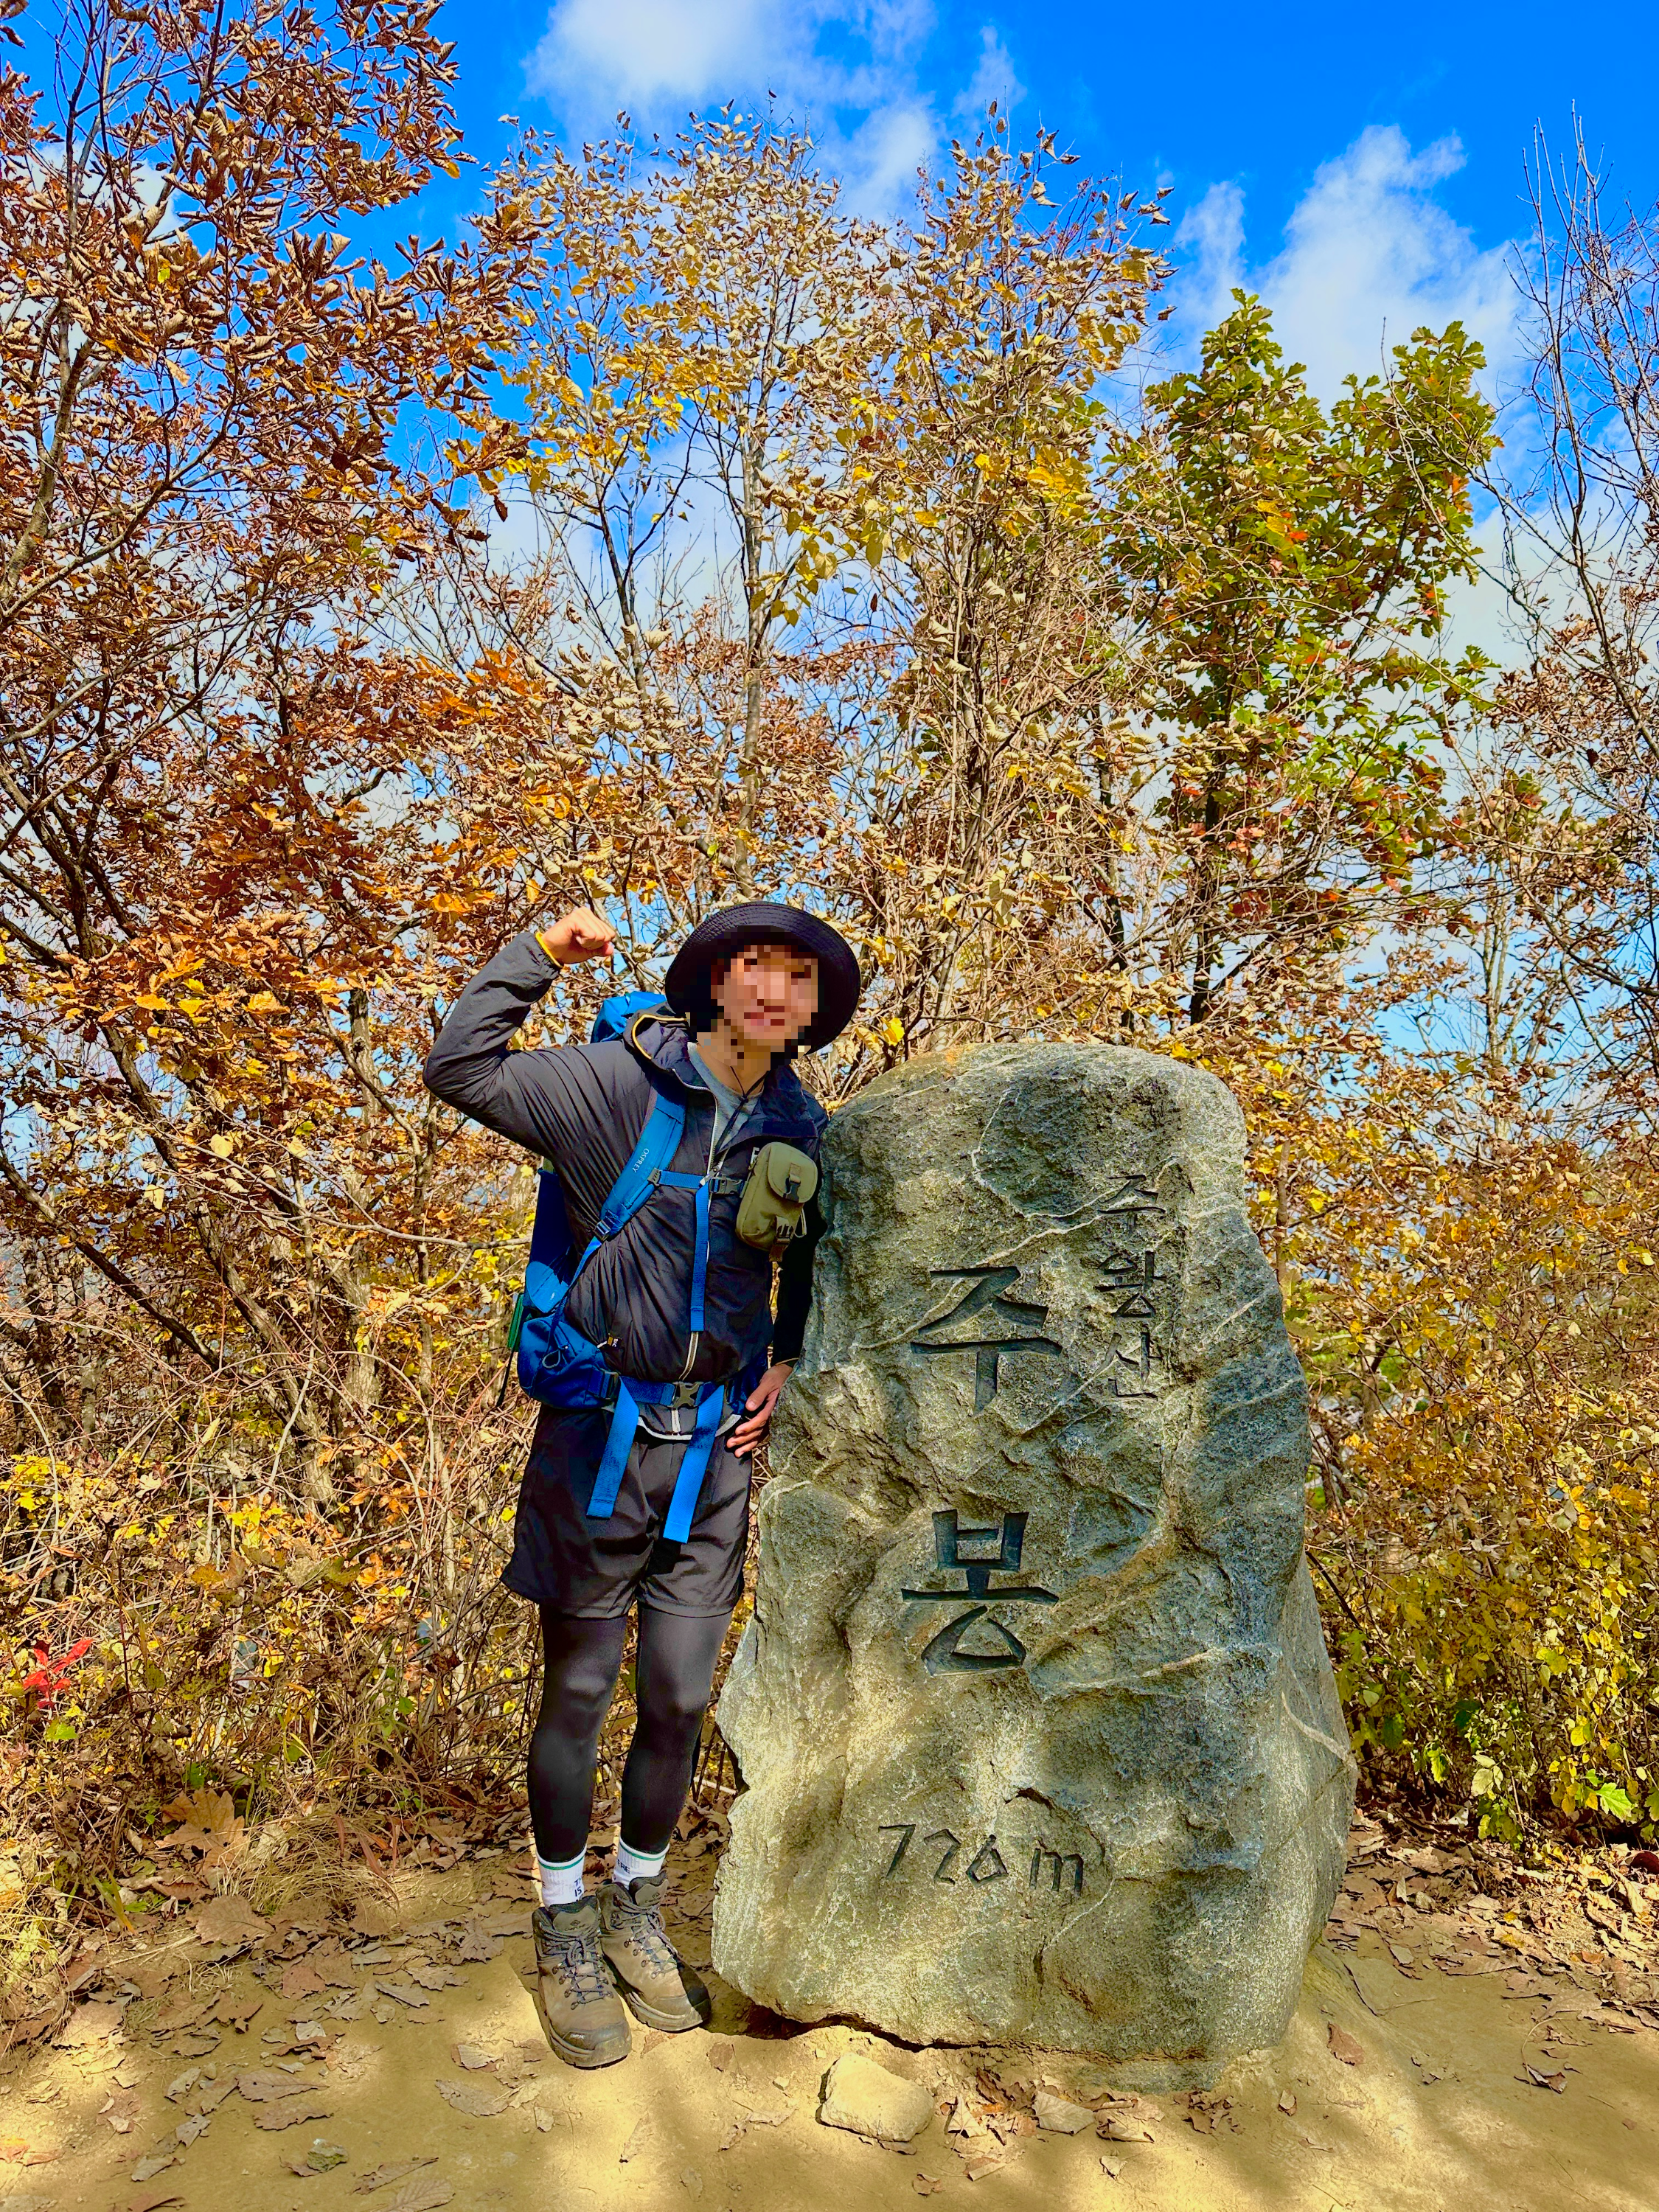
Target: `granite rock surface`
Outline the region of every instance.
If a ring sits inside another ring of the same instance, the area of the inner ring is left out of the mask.
[[[757,1604],[718,1713],[744,1774],[715,1907],[714,1965],[750,1997],[799,2021],[848,2016],[916,2044],[1015,2041],[1095,2053],[1141,2087],[1208,2083],[1231,2055],[1279,2039],[1341,1874],[1355,1775],[1302,1548],[1306,1402],[1274,1279],[1243,1211],[1242,1115],[1223,1085],[1182,1062],[1122,1048],[1030,1044],[924,1060],[891,1073],[833,1117],[824,1152],[828,1218],[805,1353],[780,1408],[762,1507]]]

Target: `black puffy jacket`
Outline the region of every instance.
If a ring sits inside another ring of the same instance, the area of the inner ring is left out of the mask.
[[[511,1037],[560,971],[529,930],[507,945],[463,990],[425,1062],[424,1080],[434,1095],[554,1164],[579,1251],[641,1133],[658,1091],[685,1104],[685,1126],[672,1167],[696,1175],[708,1170],[715,1102],[690,1059],[686,1030],[678,1020],[646,1018],[630,1025],[629,1039],[549,1049],[510,1050]],[[784,1261],[775,1328],[771,1313],[771,1260],[736,1237],[737,1192],[712,1198],[703,1332],[692,1343],[688,1313],[695,1243],[695,1193],[660,1188],[582,1269],[565,1309],[572,1325],[603,1349],[615,1370],[643,1382],[725,1381],[757,1372],[767,1358],[798,1356],[810,1299],[812,1249],[823,1224],[815,1205]],[[816,1158],[827,1116],[787,1064],[769,1072],[759,1097],[714,1162],[722,1179],[742,1176],[759,1145],[781,1139]]]

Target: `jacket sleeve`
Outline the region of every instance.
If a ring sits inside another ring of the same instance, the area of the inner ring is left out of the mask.
[[[825,1225],[817,1196],[805,1208],[803,1233],[791,1242],[780,1265],[776,1313],[773,1335],[772,1357],[774,1362],[795,1361],[800,1357],[811,1299],[814,1255]]]
[[[510,1050],[512,1037],[559,972],[532,930],[514,938],[465,987],[450,1011],[424,1066],[424,1082],[434,1095],[488,1127],[552,1162],[562,1177],[577,1164],[580,1183],[592,1180],[596,1136],[604,1150],[610,1115],[601,1109],[606,1103],[592,1096],[595,1073],[579,1050]]]

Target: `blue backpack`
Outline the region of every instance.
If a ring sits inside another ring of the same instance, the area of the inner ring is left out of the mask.
[[[524,1285],[514,1306],[508,1346],[522,1390],[540,1403],[562,1408],[613,1408],[605,1445],[586,1510],[589,1518],[610,1518],[619,1493],[642,1405],[696,1404],[696,1417],[662,1533],[673,1542],[688,1537],[727,1395],[725,1384],[650,1383],[623,1377],[606,1366],[602,1352],[564,1317],[572,1285],[600,1246],[620,1231],[659,1186],[695,1189],[696,1228],[689,1324],[693,1334],[702,1332],[708,1247],[709,1178],[670,1170],[684,1128],[684,1107],[658,1092],[636,1146],[605,1200],[587,1247],[576,1255],[556,1170],[544,1161],[538,1172],[537,1203]],[[605,1000],[590,1033],[593,1043],[623,1037],[635,1015],[667,1010],[659,994],[622,994]]]

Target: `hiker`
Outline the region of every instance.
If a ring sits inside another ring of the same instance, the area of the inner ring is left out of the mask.
[[[803,1341],[820,1219],[814,1197],[823,1110],[802,1086],[790,1061],[840,1034],[856,1007],[860,978],[852,950],[823,921],[787,905],[756,903],[717,913],[694,929],[669,968],[662,992],[608,1001],[591,1042],[556,1049],[509,1050],[514,1033],[563,967],[606,958],[616,934],[603,917],[582,908],[515,938],[466,986],[450,1012],[423,1071],[432,1092],[544,1160],[516,1350],[520,1383],[543,1403],[519,1499],[507,1587],[539,1607],[544,1662],[542,1701],[529,1752],[529,1792],[543,1901],[532,1920],[544,2023],[553,2051],[578,2068],[614,2063],[631,2045],[625,2004],[643,2024],[673,2033],[708,2021],[708,1991],[668,1943],[660,1913],[665,1855],[684,1801],[720,1650],[743,1583],[750,1464]],[[622,1779],[619,1846],[611,1881],[592,1899],[583,1881],[599,1736],[619,1675],[629,1609],[637,1607],[636,1722]],[[774,1256],[780,1257],[776,1319],[772,1308]]]

